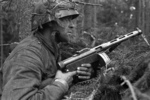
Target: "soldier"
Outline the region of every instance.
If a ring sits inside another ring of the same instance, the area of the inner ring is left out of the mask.
[[[67,42],[68,38],[68,34],[66,33],[72,33],[72,29],[74,28],[74,24],[72,23],[72,19],[76,18],[80,14],[76,11],[75,6],[75,4],[69,0],[53,0],[49,1],[41,0],[44,2],[40,2],[35,4],[35,9],[32,11],[34,12],[32,16],[32,34],[23,40],[15,47],[6,60],[5,59],[4,65],[2,68],[3,77],[2,94],[2,100],[59,100],[64,96],[72,82],[73,78],[73,76],[77,74],[80,79],[89,79],[91,76],[91,65],[89,64],[83,64],[79,67],[77,71],[70,72],[64,73],[60,70],[58,64],[57,66],[57,62],[61,60],[60,59],[59,50],[57,45],[61,42]]]

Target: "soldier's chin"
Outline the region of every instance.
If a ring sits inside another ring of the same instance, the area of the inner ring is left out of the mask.
[[[68,38],[68,42],[73,43],[75,42],[75,35],[72,33],[67,33]]]

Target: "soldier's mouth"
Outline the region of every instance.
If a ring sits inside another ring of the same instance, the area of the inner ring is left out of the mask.
[[[70,32],[68,32],[67,35],[72,35],[72,33]]]
[[[71,33],[73,32],[68,32],[67,34],[69,42],[73,42],[75,38],[75,34]]]
[[[68,31],[67,36],[71,37],[75,37],[75,34],[71,33],[73,32],[69,32]]]

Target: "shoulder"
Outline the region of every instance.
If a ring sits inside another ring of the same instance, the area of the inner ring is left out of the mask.
[[[34,36],[32,35],[28,37],[21,41],[19,45],[18,46],[18,47],[23,48],[36,47],[34,48],[41,49],[42,48],[41,45],[40,41]]]
[[[31,35],[32,36],[29,36],[21,41],[16,47],[13,51],[14,52],[19,51],[32,49],[36,51],[38,50],[38,51],[42,49],[42,46],[40,42],[35,36]]]
[[[35,55],[40,56],[41,55],[42,47],[41,43],[39,42],[37,38],[31,35],[32,36],[29,36],[21,41],[12,51],[9,55],[7,59],[6,60],[13,58],[19,55],[26,55],[30,56]]]
[[[36,38],[30,36],[20,42],[10,54],[7,58],[4,63],[5,68],[13,66],[17,67],[18,66],[26,66],[26,69],[28,66],[28,68],[32,66],[32,67],[36,68],[40,68],[41,69],[40,65],[41,66],[43,66],[43,59],[41,51],[41,45]]]

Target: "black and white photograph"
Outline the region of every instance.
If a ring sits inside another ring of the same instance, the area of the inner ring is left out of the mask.
[[[0,0],[0,100],[150,100],[150,0]]]

